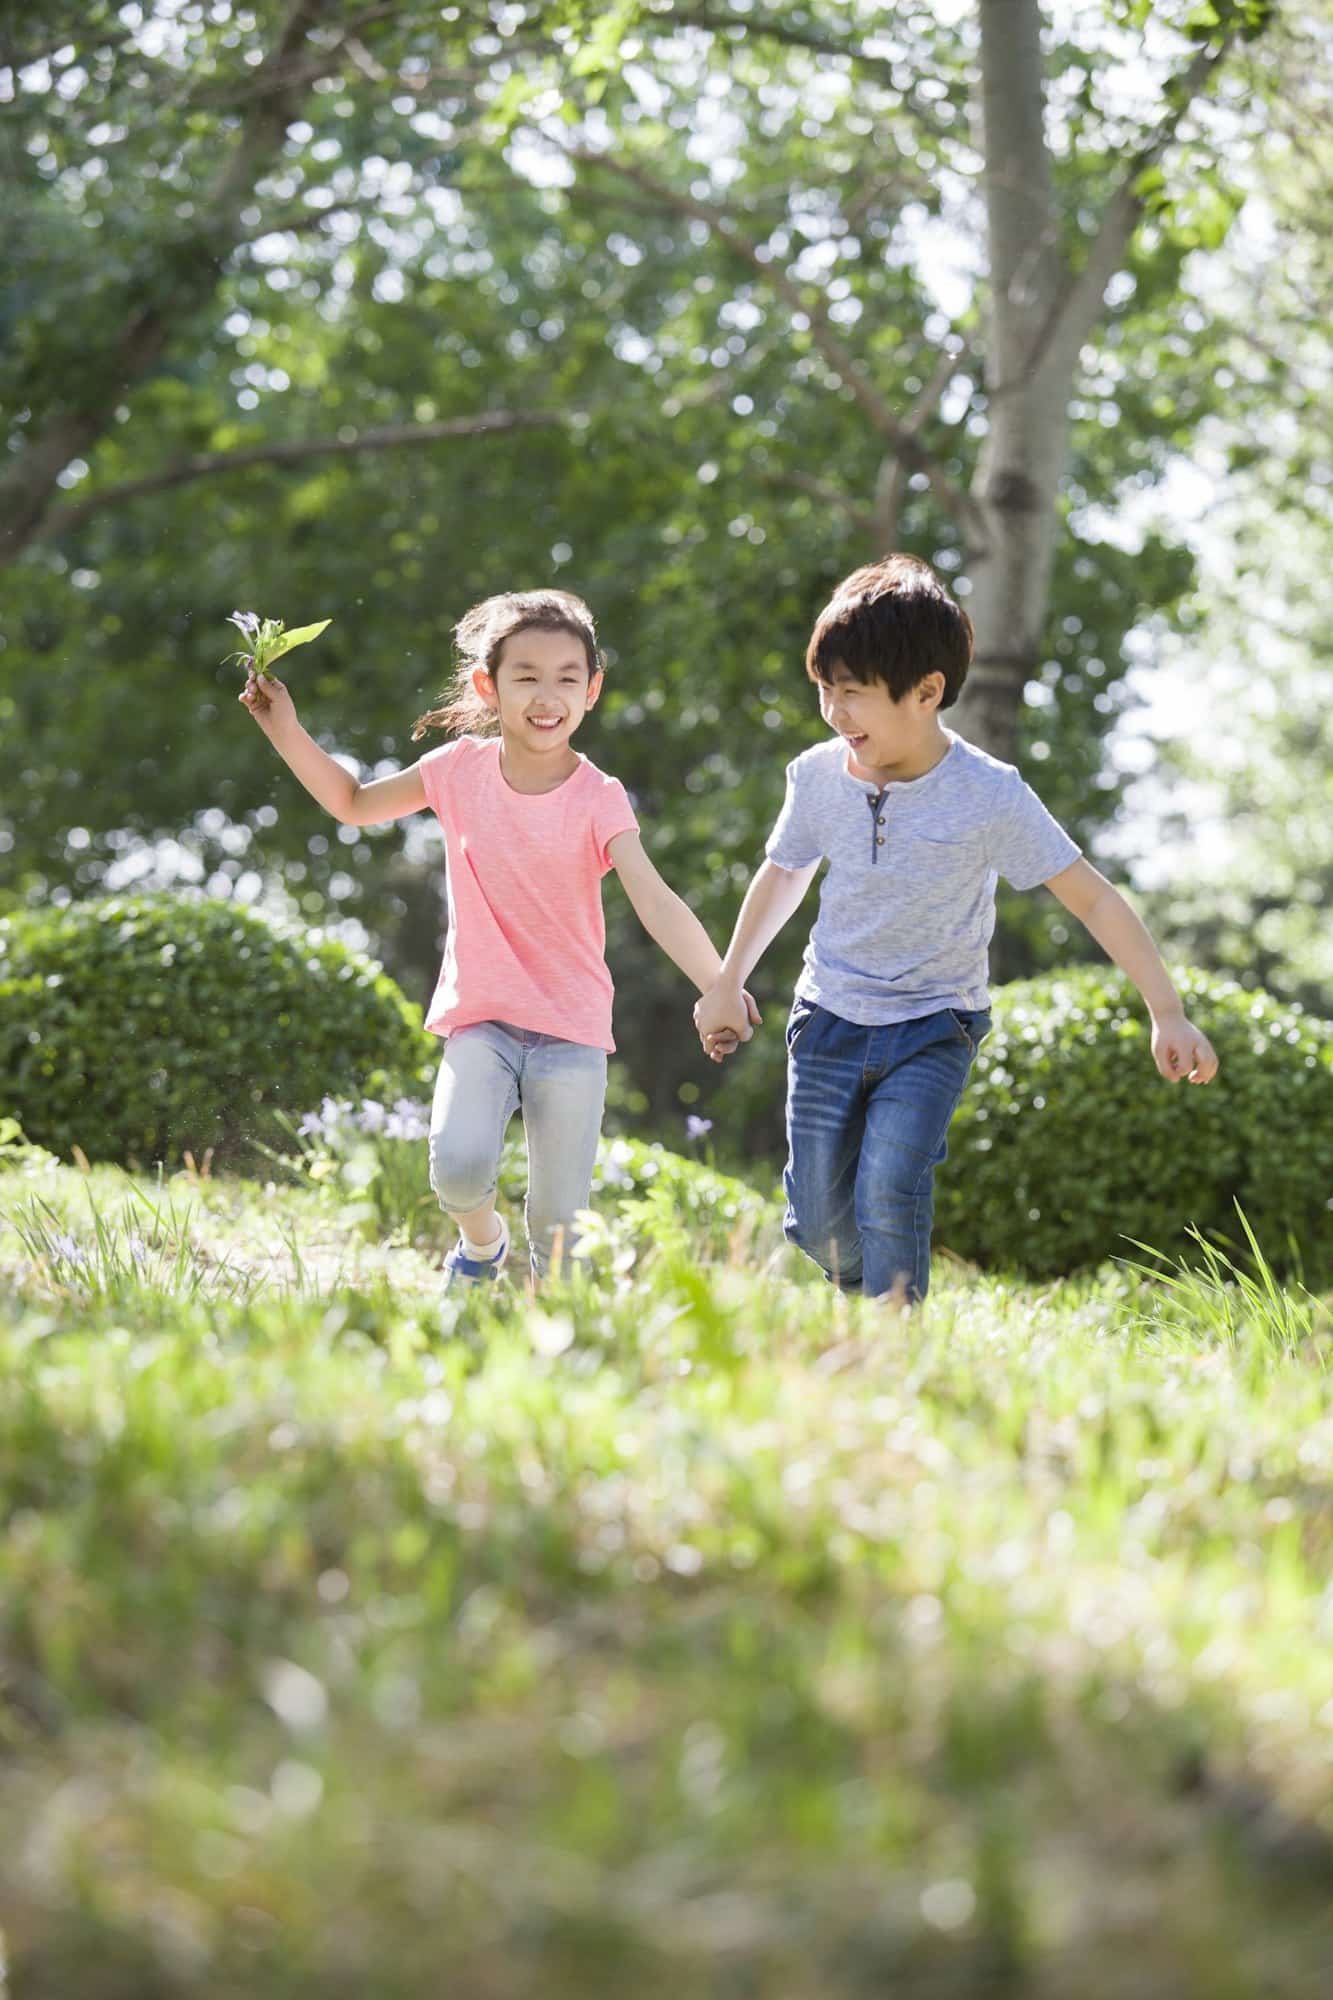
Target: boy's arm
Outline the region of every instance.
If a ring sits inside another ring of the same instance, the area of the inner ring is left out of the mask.
[[[788,870],[765,858],[750,883],[716,982],[695,1007],[695,1024],[706,1048],[713,1037],[730,1032],[747,1041],[753,1031],[746,1017],[744,982],[766,949],[799,906],[820,865],[818,860],[799,870]],[[759,1020],[756,1009],[751,1018]]]
[[[418,764],[390,777],[362,784],[312,739],[299,722],[289,690],[276,677],[261,679],[251,674],[239,699],[247,708],[280,755],[309,793],[339,821],[354,825],[370,825],[394,820],[426,807],[428,802]]]
[[[650,936],[703,993],[715,982],[722,962],[698,917],[664,880],[643,849],[638,832],[627,831],[613,837],[606,849],[633,909]],[[760,1018],[753,1001],[742,996],[742,1014],[749,1012],[756,1021]]]
[[[1130,978],[1146,1002],[1152,1019],[1152,1051],[1158,1071],[1171,1082],[1186,1078],[1196,1084],[1208,1083],[1217,1073],[1218,1059],[1208,1039],[1187,1020],[1179,995],[1145,926],[1119,891],[1083,859],[1048,880],[1046,885]]]

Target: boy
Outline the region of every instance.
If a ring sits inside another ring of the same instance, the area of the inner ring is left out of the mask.
[[[988,1025],[987,971],[997,873],[1019,890],[1045,883],[1134,982],[1150,1009],[1155,1065],[1167,1080],[1208,1083],[1218,1062],[1208,1040],[1191,1025],[1149,934],[1122,896],[1091,866],[1018,773],[941,726],[940,712],[956,702],[972,656],[971,622],[926,563],[899,553],[849,575],[816,621],[805,661],[834,740],[807,751],[788,765],[786,799],[741,910],[719,977],[695,1008],[696,1026],[710,1055],[723,1036],[749,1040],[752,1031],[741,989],[757,961],[801,901],[822,860],[829,863],[788,1026],[786,1233],[841,1289],[912,1304],[927,1294],[935,1166],[946,1157],[945,1134]]]

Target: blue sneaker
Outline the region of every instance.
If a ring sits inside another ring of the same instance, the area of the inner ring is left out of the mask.
[[[501,1235],[498,1247],[491,1257],[476,1260],[466,1254],[461,1238],[446,1257],[443,1267],[445,1291],[498,1279],[506,1261],[510,1247],[510,1232],[502,1217],[498,1218]]]

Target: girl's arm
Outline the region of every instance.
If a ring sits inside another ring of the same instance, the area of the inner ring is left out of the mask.
[[[607,851],[633,909],[647,932],[702,993],[712,986],[723,962],[698,917],[668,885],[644,851],[638,833],[629,831],[614,836]],[[759,1020],[758,1009],[749,1001],[754,1020]],[[742,998],[742,1014],[747,1011]]]
[[[1130,978],[1146,1002],[1152,1021],[1152,1053],[1159,1072],[1170,1081],[1188,1080],[1199,1085],[1211,1081],[1218,1071],[1218,1059],[1208,1039],[1187,1020],[1179,995],[1145,926],[1119,891],[1082,858],[1046,882],[1046,886],[1083,925],[1117,965]]]
[[[766,859],[751,880],[716,982],[695,1007],[695,1023],[706,1049],[714,1036],[730,1032],[747,1041],[752,1035],[742,998],[743,983],[770,944],[797,909],[820,865],[818,860],[799,870],[787,870]]]
[[[239,698],[307,791],[339,821],[354,825],[370,825],[394,820],[428,806],[419,766],[364,785],[315,742],[300,724],[289,692],[277,678],[260,678],[251,674]]]

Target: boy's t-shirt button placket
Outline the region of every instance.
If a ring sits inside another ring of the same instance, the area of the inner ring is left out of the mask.
[[[881,809],[885,802],[885,792],[878,793],[866,792],[866,802],[870,809],[872,821],[872,840],[871,859],[873,864],[878,862],[878,849],[885,845],[885,835],[875,833],[875,828],[885,825],[885,816]]]

